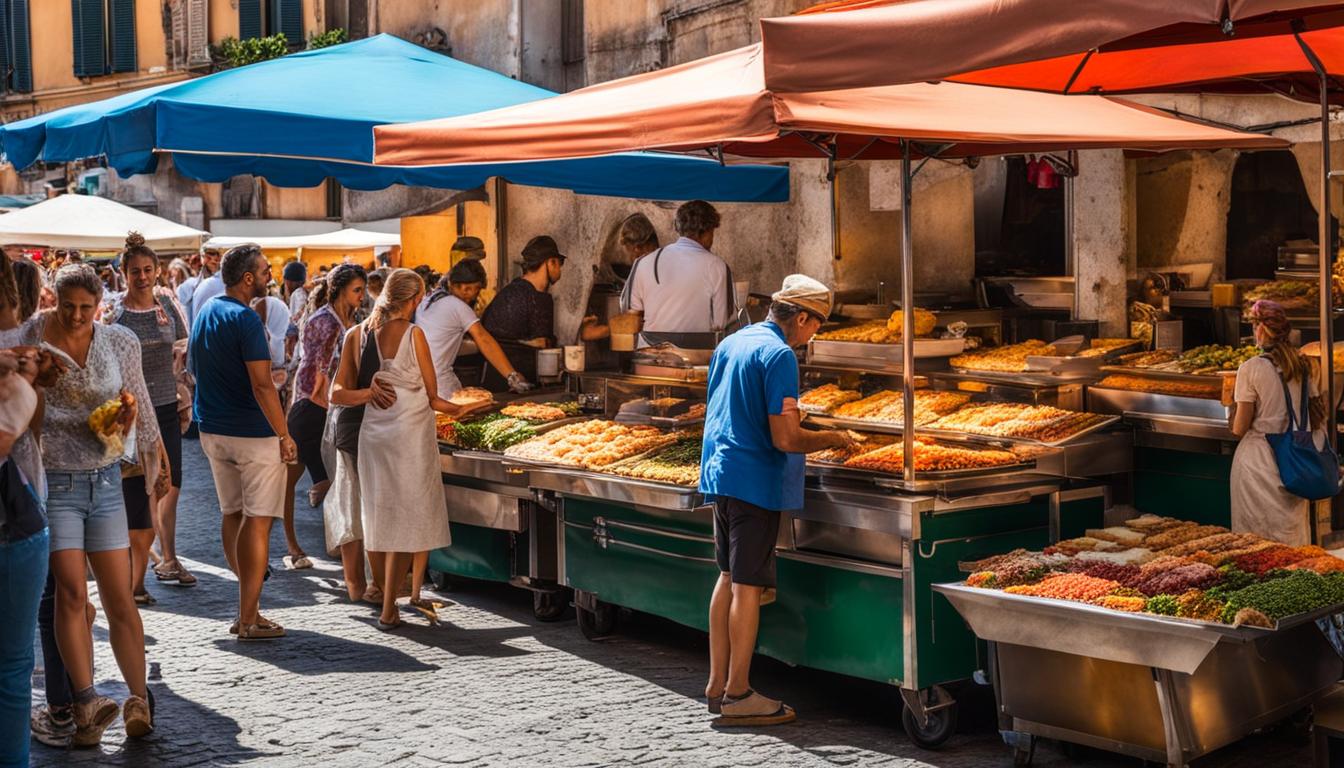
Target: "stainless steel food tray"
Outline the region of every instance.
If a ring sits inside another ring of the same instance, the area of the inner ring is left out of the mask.
[[[806,464],[807,474],[825,479],[854,480],[869,482],[881,487],[903,490],[911,490],[899,475],[872,470],[850,467],[841,464],[808,460]],[[916,482],[931,484],[955,480],[1006,476],[1031,470],[1036,467],[1036,459],[1023,462],[992,467],[955,470],[929,471],[916,471]]]
[[[1203,374],[1187,373],[1148,368],[1114,365],[1103,365],[1100,369],[1103,374],[1115,374],[1196,384],[1207,385],[1214,382],[1221,382],[1221,376],[1235,375],[1235,371],[1222,371]]]
[[[1094,381],[1101,377],[1097,369],[1075,370],[1066,370],[1055,372],[1031,371],[1011,372],[985,371],[954,366],[950,368],[951,372],[979,381],[1025,386],[1047,387],[1070,383]]]
[[[807,358],[809,364],[854,364],[869,368],[895,368],[901,365],[903,358],[902,343],[890,343],[855,342],[814,339],[808,343]],[[914,355],[915,359],[944,358],[961,353],[965,346],[964,338],[948,339],[918,339],[914,339]]]
[[[696,488],[642,480],[600,473],[578,468],[527,462],[510,458],[506,463],[526,467],[531,487],[554,492],[563,496],[590,498],[618,504],[622,503],[659,509],[690,510],[705,506],[703,495]]]
[[[1024,437],[1011,437],[988,435],[960,430],[945,429],[924,425],[916,425],[916,433],[944,440],[963,441],[976,441],[1003,446],[1020,445],[1036,445],[1048,447],[1060,447],[1113,425],[1120,420],[1120,415],[1108,415],[1100,421],[1084,429],[1054,441],[1045,441]],[[808,422],[825,427],[890,434],[903,434],[902,426],[894,423],[876,422],[828,416],[808,412],[806,417]]]
[[[1153,414],[1227,421],[1229,408],[1216,399],[1152,393],[1094,386],[1087,387],[1087,407],[1090,412],[1113,414]]]
[[[473,479],[484,482],[523,488],[527,487],[527,473],[519,468],[505,467],[503,454],[449,448],[440,444],[440,473],[454,476]]]
[[[947,598],[981,639],[1193,674],[1214,646],[1221,641],[1249,642],[1344,610],[1344,603],[1279,620],[1275,630],[1247,626],[1237,627],[1213,622],[1117,611],[1084,603],[1023,595],[953,583],[933,585],[933,589]]]

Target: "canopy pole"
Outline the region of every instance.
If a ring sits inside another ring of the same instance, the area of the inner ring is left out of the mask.
[[[1336,409],[1333,356],[1332,270],[1333,264],[1331,221],[1330,183],[1331,179],[1329,87],[1328,73],[1316,54],[1301,36],[1303,26],[1300,19],[1293,22],[1294,35],[1305,56],[1318,75],[1321,131],[1321,158],[1320,203],[1318,212],[1320,323],[1321,364],[1325,380],[1327,409],[1326,438],[1332,446],[1337,442]]]
[[[1072,305],[1070,319],[1074,321],[1080,320],[1080,282],[1078,278],[1078,269],[1075,242],[1075,184],[1078,166],[1074,151],[1070,150],[1069,154],[1074,173],[1064,179],[1064,208],[1065,266],[1068,275],[1073,278]]]
[[[912,221],[911,207],[912,201],[912,189],[911,146],[909,140],[903,140],[901,158],[902,184],[901,287],[903,324],[902,328],[903,440],[903,478],[906,484],[913,484],[915,476],[914,445],[915,441],[914,394],[915,382],[914,359],[914,335],[915,331]]]
[[[829,189],[832,256],[834,261],[840,261],[841,255],[838,188],[837,183],[837,169],[836,164],[838,148],[836,142],[832,141],[826,149],[827,153],[827,177]]]

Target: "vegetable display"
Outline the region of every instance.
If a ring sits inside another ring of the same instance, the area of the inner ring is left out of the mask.
[[[455,428],[455,436],[457,444],[465,448],[498,452],[536,436],[536,430],[531,422],[499,414],[491,414],[479,419],[457,424]]]
[[[1085,536],[1062,541],[1040,552],[1018,550],[961,566],[968,572],[966,586],[1002,590],[1010,594],[1082,602],[1121,612],[1139,612],[1185,620],[1274,628],[1284,618],[1344,604],[1344,561],[1315,546],[1291,547],[1251,534],[1234,534],[1223,528],[1146,515],[1126,522],[1122,529],[1090,529]]]

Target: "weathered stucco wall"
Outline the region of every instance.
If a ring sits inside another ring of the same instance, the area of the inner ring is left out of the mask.
[[[1073,220],[1077,265],[1075,278],[1078,282],[1078,318],[1100,321],[1102,334],[1108,336],[1127,336],[1126,287],[1129,270],[1129,244],[1132,234],[1130,210],[1132,197],[1130,173],[1121,150],[1095,150],[1080,153],[1079,174],[1074,181],[1075,208]]]
[[[517,24],[513,14],[514,4],[508,0],[376,0],[370,4],[370,33],[390,33],[421,44],[444,40],[455,58],[517,78],[521,76]],[[549,0],[523,0],[524,7]]]
[[[1134,161],[1137,177],[1135,191],[1139,219],[1135,234],[1137,242],[1137,267],[1141,271],[1167,266],[1212,263],[1214,278],[1225,274],[1227,239],[1227,218],[1231,203],[1232,174],[1239,152],[1231,150],[1216,151],[1175,152],[1152,158],[1142,158]]]

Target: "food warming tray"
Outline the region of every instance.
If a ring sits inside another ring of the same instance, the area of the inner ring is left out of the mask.
[[[999,446],[1015,444],[1059,447],[1111,426],[1120,420],[1120,414],[1110,415],[1094,424],[1060,439],[1049,441],[1038,440],[1033,438],[986,435],[958,430],[942,429],[916,424],[916,433],[948,441],[963,441],[991,445],[997,440]],[[806,420],[821,427],[845,429],[886,434],[903,434],[902,426],[894,423],[869,421],[836,417],[809,412]]]
[[[902,344],[823,340],[813,339],[808,344],[807,359],[810,364],[825,364],[852,365],[864,368],[888,368],[899,367],[903,359]],[[965,338],[941,339],[928,339],[916,338],[914,342],[914,355],[916,359],[927,358],[945,358],[961,353],[965,346]]]

